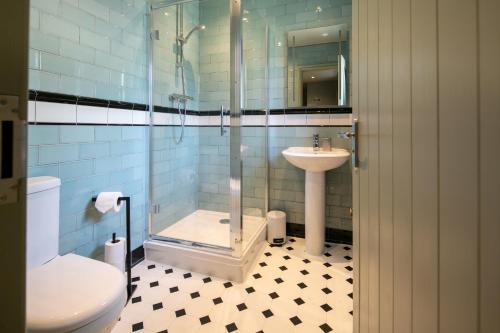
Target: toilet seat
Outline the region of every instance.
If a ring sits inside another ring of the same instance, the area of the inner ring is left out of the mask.
[[[27,332],[80,332],[89,331],[85,327],[92,327],[92,332],[99,332],[106,328],[110,323],[116,321],[127,300],[125,275],[113,266],[91,259],[73,254],[69,254],[55,258],[46,264],[35,268],[28,272],[27,281]],[[112,321],[104,319],[109,316]]]

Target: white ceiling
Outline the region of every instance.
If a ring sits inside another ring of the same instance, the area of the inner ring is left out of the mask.
[[[295,35],[295,46],[303,46],[319,44],[337,42],[339,41],[339,31],[342,31],[342,41],[346,41],[347,29],[347,24],[342,24],[338,25],[322,27],[306,29],[291,31],[288,32],[288,45],[289,47],[293,46],[293,38]]]
[[[329,81],[337,79],[337,73],[338,75],[336,68],[329,68],[325,69],[316,69],[306,70],[302,71],[302,81],[305,83],[316,82]]]

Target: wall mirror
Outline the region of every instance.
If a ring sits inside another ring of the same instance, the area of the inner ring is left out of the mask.
[[[339,106],[349,106],[349,32],[347,24],[336,25],[290,31],[287,34],[287,83],[288,90],[287,107],[316,107]]]

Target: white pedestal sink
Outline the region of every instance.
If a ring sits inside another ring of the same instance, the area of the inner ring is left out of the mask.
[[[339,167],[347,161],[350,155],[347,150],[334,148],[330,151],[314,151],[312,147],[291,147],[281,152],[283,156],[293,165],[306,171],[305,188],[305,235],[306,249],[307,253],[317,256],[322,254],[324,250],[325,236],[325,171]]]

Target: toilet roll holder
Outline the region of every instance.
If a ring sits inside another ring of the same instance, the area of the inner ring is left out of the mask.
[[[133,293],[137,287],[137,285],[132,285],[132,279],[131,272],[132,266],[131,243],[131,238],[130,215],[130,197],[117,197],[117,204],[120,204],[121,202],[125,202],[126,210],[126,248],[127,246],[126,253],[126,263],[125,263],[127,274],[127,295],[129,300]],[[97,199],[97,197],[93,197],[92,200],[94,203]]]

